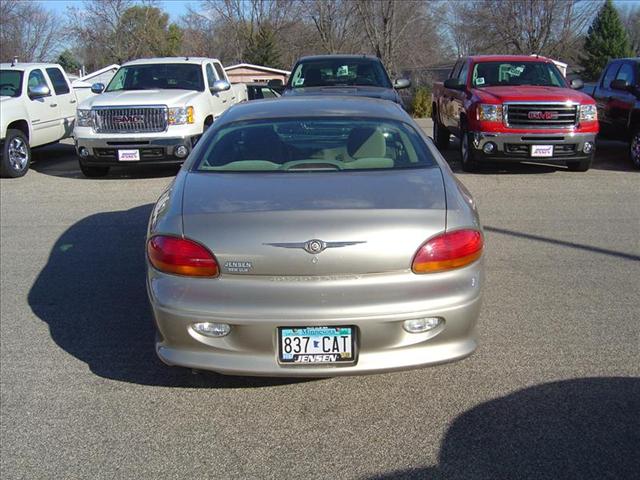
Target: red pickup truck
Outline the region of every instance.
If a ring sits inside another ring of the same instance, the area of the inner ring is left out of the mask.
[[[433,138],[440,149],[448,148],[451,133],[459,138],[463,170],[472,171],[483,161],[530,161],[563,162],[573,171],[586,171],[590,168],[595,150],[595,138],[599,128],[595,101],[587,95],[575,90],[583,87],[583,82],[577,79],[569,83],[550,59],[532,56],[502,56],[493,55],[462,58],[455,64],[446,81],[434,84],[432,112],[434,126]]]

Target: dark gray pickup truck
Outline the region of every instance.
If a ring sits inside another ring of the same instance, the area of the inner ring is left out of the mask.
[[[629,157],[634,167],[640,169],[640,57],[610,60],[596,85],[585,86],[582,91],[593,97],[596,101],[600,126],[600,137],[629,141]]]
[[[402,105],[402,100],[397,90],[409,87],[411,83],[406,79],[397,79],[392,83],[381,61],[377,57],[364,55],[323,55],[319,56],[309,56],[300,58],[295,65],[282,96],[303,95],[328,95],[373,97],[392,101]]]

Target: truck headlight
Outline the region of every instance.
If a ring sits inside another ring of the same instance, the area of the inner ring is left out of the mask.
[[[191,105],[187,107],[175,107],[169,108],[168,113],[168,125],[175,125],[194,124],[194,109]]]
[[[503,105],[487,104],[479,104],[477,110],[477,118],[479,121],[483,121],[502,122],[503,118]]]
[[[92,113],[90,109],[77,109],[77,118],[76,122],[78,127],[93,127],[93,118]]]
[[[579,121],[597,121],[597,110],[596,105],[580,105],[580,114]]]

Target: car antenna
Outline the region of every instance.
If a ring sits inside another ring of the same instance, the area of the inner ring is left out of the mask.
[[[185,61],[189,61],[189,57],[187,56],[185,56]]]

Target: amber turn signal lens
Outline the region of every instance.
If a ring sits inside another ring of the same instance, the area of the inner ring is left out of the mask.
[[[219,274],[219,268],[216,260],[213,254],[206,248],[198,243],[191,240],[170,236],[158,235],[153,237],[148,241],[147,248],[148,258],[153,267],[162,272],[185,276],[214,277]]]
[[[482,234],[476,230],[465,229],[445,233],[431,239],[421,246],[414,257],[412,267],[413,273],[433,273],[445,271],[463,267],[479,259],[482,254],[483,244]]]

